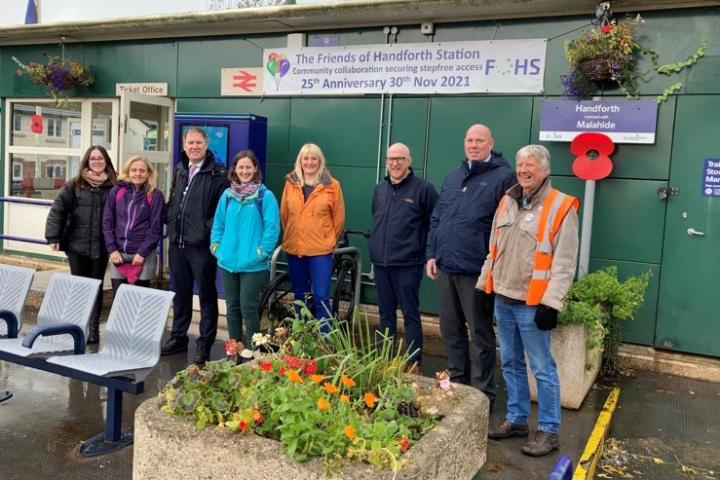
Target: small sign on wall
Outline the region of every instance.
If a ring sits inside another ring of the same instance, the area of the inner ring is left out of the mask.
[[[263,83],[262,68],[252,67],[241,67],[237,68],[221,68],[221,96],[258,96],[262,95],[262,87]]]
[[[542,102],[539,138],[542,141],[552,141],[565,142],[572,141],[574,137],[583,132],[597,132],[605,134],[615,143],[655,144],[655,137],[657,117],[657,103],[653,100],[628,100],[618,99],[594,101],[554,100],[549,99]]]
[[[707,158],[704,163],[702,189],[702,195],[713,197],[720,197],[720,158]]]
[[[116,83],[116,96],[120,96],[124,93],[134,93],[152,96],[168,96],[168,83],[149,83],[141,82],[139,83]]]

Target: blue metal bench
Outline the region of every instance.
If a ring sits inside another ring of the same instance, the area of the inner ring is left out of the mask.
[[[0,264],[0,319],[5,321],[0,323],[0,337],[5,336],[12,338],[16,337],[21,328],[23,318],[22,313],[26,299],[28,293],[31,285],[35,270],[30,268]]]
[[[144,389],[144,380],[160,358],[160,342],[174,293],[129,285],[122,285],[118,291],[110,313],[105,331],[103,348],[98,352],[43,358],[19,355],[0,349],[0,359],[82,381],[93,383],[107,388],[107,398],[105,431],[80,444],[77,455],[88,457],[108,453],[133,443],[132,429],[122,430],[122,393],[141,394]]]
[[[0,264],[0,321],[0,338],[4,336],[16,336],[21,327],[23,318],[23,310],[26,298],[31,285],[35,270],[30,268]],[[8,391],[0,391],[0,403],[12,397],[12,393]]]

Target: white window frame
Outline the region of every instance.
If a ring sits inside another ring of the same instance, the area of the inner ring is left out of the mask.
[[[49,117],[45,120],[46,124],[46,136],[49,138],[56,138],[58,139],[63,138],[63,120],[59,118],[53,117]]]
[[[19,116],[14,116],[12,121],[13,123],[13,129],[12,127],[13,132],[22,132],[22,124],[23,124],[22,120],[23,116],[21,115],[17,115]],[[17,123],[16,120],[20,120]]]
[[[90,147],[92,138],[91,127],[92,103],[97,102],[110,102],[112,106],[112,115],[113,119],[119,119],[119,100],[115,98],[86,98],[70,99],[71,102],[82,103],[81,110],[81,120],[82,130],[79,148],[59,147],[43,147],[10,145],[12,137],[12,103],[41,103],[50,108],[54,108],[54,103],[51,99],[43,98],[10,98],[5,100],[6,129],[4,138],[5,148],[5,178],[10,178],[10,159],[12,154],[38,155],[57,155],[62,157],[71,156],[82,157],[86,149]],[[108,152],[115,164],[118,153],[118,121],[114,122],[115,127],[111,133],[110,148]],[[9,192],[7,181],[2,191]],[[75,171],[70,173],[74,175]]]

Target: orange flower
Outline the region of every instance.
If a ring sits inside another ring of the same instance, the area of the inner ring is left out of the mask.
[[[410,444],[409,439],[404,436],[400,438],[399,442],[399,446],[402,452],[407,452],[408,448],[409,450]]]
[[[368,408],[373,408],[375,405],[377,401],[377,397],[371,392],[366,392],[363,397],[364,401],[364,402]]]
[[[330,405],[328,401],[323,397],[322,397],[317,400],[317,407],[321,410],[326,411],[330,409]]]
[[[287,369],[286,376],[294,383],[304,383],[304,381],[300,376],[297,371],[293,369],[289,369],[288,371]]]
[[[355,386],[356,385],[355,381],[346,375],[342,375],[341,377],[341,381],[343,385],[349,388],[351,388]]]
[[[356,433],[354,428],[352,425],[348,425],[344,427],[344,432],[350,441],[354,441],[356,437]]]
[[[340,401],[344,403],[349,403],[350,401],[350,397],[348,395],[344,395],[344,394],[340,396]]]
[[[339,392],[339,388],[333,384],[328,382],[324,382],[323,389],[329,394],[334,394],[338,392]]]
[[[314,374],[309,376],[310,380],[311,380],[315,383],[319,383],[318,384],[324,381],[325,380],[325,376],[324,375]]]

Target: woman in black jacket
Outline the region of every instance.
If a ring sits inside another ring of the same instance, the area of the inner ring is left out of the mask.
[[[87,150],[82,158],[78,175],[62,187],[55,199],[47,218],[45,236],[53,251],[62,250],[67,254],[71,274],[103,280],[108,262],[108,253],[105,247],[102,231],[102,221],[104,204],[108,193],[117,181],[117,176],[110,158],[105,148],[95,144]],[[99,343],[99,320],[102,298],[100,294],[93,311],[89,326],[87,344],[95,344]]]

